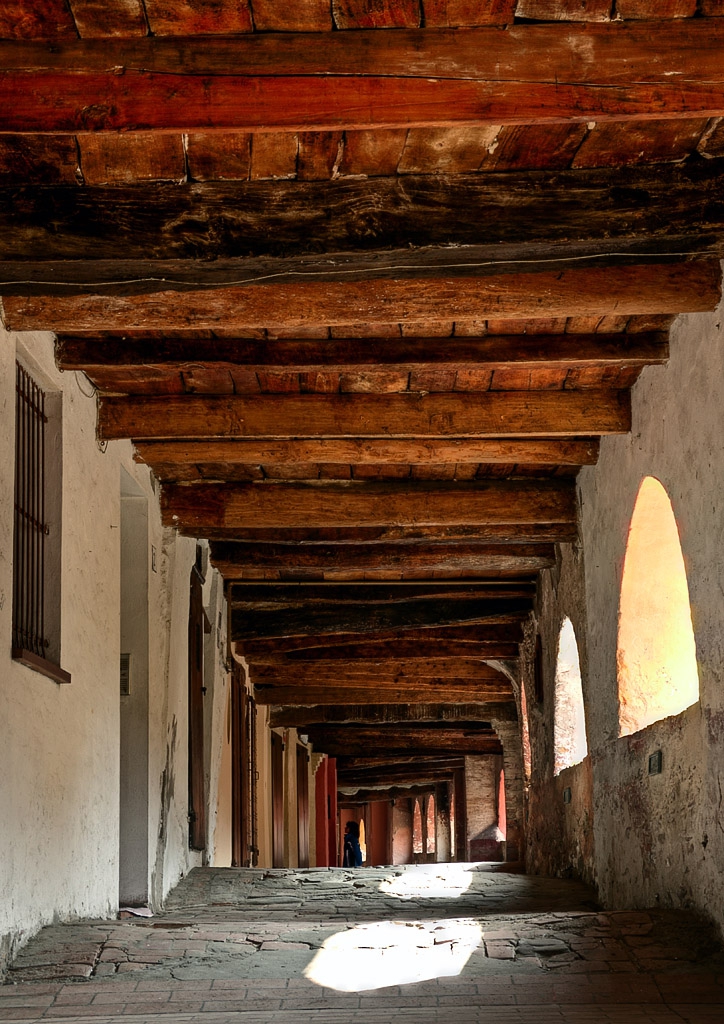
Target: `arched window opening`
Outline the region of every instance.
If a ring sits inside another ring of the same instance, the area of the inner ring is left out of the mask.
[[[413,824],[413,854],[423,854],[422,828],[422,820],[419,800],[414,799]]]
[[[617,667],[619,710],[619,736],[630,735],[666,717],[680,713],[699,700],[699,680],[686,572],[675,518],[669,497],[661,483],[653,477],[646,477],[640,487],[630,525],[621,586],[618,632]]]
[[[436,849],[436,844],[435,839],[436,835],[435,830],[435,800],[433,795],[430,795],[427,800],[427,807],[426,820],[427,824],[426,835],[426,854],[434,854]]]
[[[557,776],[564,769],[580,763],[588,753],[587,745],[583,696],[578,647],[575,632],[570,619],[565,617],[559,635],[555,679],[554,726],[554,772]]]
[[[360,834],[359,835],[359,840],[363,863],[367,863],[367,847],[364,816],[359,821]]]

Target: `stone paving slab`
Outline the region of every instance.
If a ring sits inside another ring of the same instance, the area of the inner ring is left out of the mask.
[[[689,915],[664,911],[603,912],[589,889],[575,882],[487,872],[482,865],[432,865],[422,868],[276,870],[195,869],[172,893],[164,912],[154,917],[60,925],[43,929],[19,954],[0,993],[0,1021],[173,1024],[272,1024],[356,1024],[411,1020],[423,1024],[507,1024],[667,1024],[671,1021],[705,1024],[724,1023],[724,963],[713,931]]]
[[[721,1006],[700,1006],[644,1007],[626,1004],[610,1008],[596,1007],[574,1008],[553,1004],[521,1008],[492,1006],[476,1008],[457,1007],[453,1018],[449,1009],[399,1008],[394,1011],[394,1021],[409,1021],[415,1024],[496,1024],[722,1024]],[[390,1010],[315,1010],[311,1012],[289,1011],[260,1012],[253,1009],[247,1012],[199,1015],[181,1013],[164,1019],[164,1024],[391,1024]],[[94,1018],[95,1024],[157,1024],[157,1019],[146,1014],[132,1015],[113,1015]],[[88,1024],[88,1017],[44,1018],[41,1024]],[[40,1020],[28,1018],[28,1024],[40,1024]]]

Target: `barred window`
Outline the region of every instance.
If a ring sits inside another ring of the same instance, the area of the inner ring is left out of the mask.
[[[13,591],[12,657],[59,682],[70,682],[70,676],[60,668],[60,496],[61,492],[60,393],[46,393],[22,364],[16,362],[15,494],[14,501]]]

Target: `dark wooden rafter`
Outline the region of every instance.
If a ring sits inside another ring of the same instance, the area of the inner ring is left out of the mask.
[[[5,325],[12,330],[54,330],[61,333],[106,330],[231,329],[272,326],[293,329],[322,324],[342,326],[363,322],[370,325],[413,325],[442,319],[457,322],[547,317],[659,314],[714,310],[721,294],[721,270],[718,260],[702,259],[687,262],[604,267],[580,265],[562,270],[392,279],[370,278],[364,281],[284,282],[131,295],[7,296],[4,300]]]
[[[298,728],[313,724],[336,723],[366,723],[370,725],[382,722],[447,722],[452,725],[460,721],[516,721],[517,715],[515,703],[511,701],[501,703],[438,705],[427,706],[422,704],[408,705],[364,705],[357,707],[350,705],[324,705],[317,707],[271,707],[270,712],[271,727]]]
[[[494,730],[485,728],[483,723],[457,723],[455,728],[444,728],[396,724],[372,727],[355,724],[340,724],[314,725],[305,727],[310,740],[318,749],[326,750],[332,757],[342,753],[355,754],[374,748],[395,751],[441,752],[445,751],[481,754],[502,754],[503,748]]]
[[[443,368],[451,372],[470,369],[527,369],[563,367],[605,368],[611,364],[625,368],[664,363],[668,357],[668,333],[644,332],[636,334],[554,334],[437,338],[385,338],[316,340],[194,339],[152,340],[141,338],[116,338],[60,337],[56,350],[56,361],[61,370],[81,370],[97,382],[103,380],[104,371],[113,370],[115,383],[122,371],[127,372],[130,385],[137,373],[141,378],[151,372],[185,373],[207,366],[232,372],[239,366],[254,373],[281,370],[294,373],[332,372],[357,373],[380,367],[399,372],[423,372]]]
[[[480,659],[432,658],[379,660],[370,658],[356,661],[347,661],[344,666],[344,678],[352,684],[367,681],[371,683],[389,681],[402,682],[418,680],[436,680],[442,683],[447,679],[460,681],[467,678],[473,683],[499,681],[499,672]],[[289,678],[289,670],[293,671],[294,685],[301,686],[318,682],[334,682],[340,679],[340,668],[337,664],[326,662],[303,662],[295,665],[262,664],[253,663],[249,666],[251,678],[255,685],[266,682],[284,684]]]
[[[302,659],[308,655],[313,658],[317,649],[323,656],[327,651],[332,658],[336,649],[355,648],[358,644],[380,646],[402,644],[401,650],[405,651],[404,644],[411,644],[417,649],[424,649],[427,644],[434,650],[438,644],[443,651],[446,644],[454,644],[471,648],[473,653],[478,645],[499,643],[518,644],[524,639],[521,623],[516,621],[505,622],[498,620],[488,624],[478,624],[474,626],[441,626],[426,628],[393,629],[367,633],[362,638],[355,633],[326,633],[264,639],[248,639],[235,644],[237,654],[250,660],[264,661],[268,657],[292,655],[297,651]],[[450,652],[458,655],[457,649]]]
[[[481,263],[566,261],[599,254],[689,252],[722,251],[724,175],[721,158],[678,166],[629,167],[623,176],[609,168],[352,178],[327,181],[253,181],[176,184],[141,182],[126,186],[28,185],[0,187],[0,269],[7,293],[32,278],[53,283],[75,284],[103,292],[124,283],[129,290],[186,289],[205,284],[225,285],[269,277],[330,282],[342,271],[350,281],[371,275],[440,274],[445,267],[472,274]],[[318,253],[337,254],[331,264]]]
[[[188,527],[201,529],[254,527],[260,521],[272,527],[324,527],[405,525],[420,526],[506,524],[576,524],[575,488],[572,482],[565,480],[542,480],[538,481],[489,481],[448,485],[418,482],[416,486],[357,482],[320,484],[278,483],[181,486],[165,486],[162,496],[162,508],[165,522],[171,526],[181,521]]]
[[[553,545],[486,545],[482,544],[436,545],[317,545],[304,547],[300,545],[253,545],[236,542],[214,542],[211,549],[211,560],[227,579],[240,578],[249,568],[307,568],[325,570],[336,568],[364,570],[394,568],[433,571],[443,569],[476,570],[482,574],[506,571],[524,573],[550,567],[556,562]]]
[[[530,598],[445,599],[428,599],[377,605],[334,605],[274,610],[253,611],[242,608],[233,608],[231,614],[231,637],[235,641],[282,637],[343,633],[367,634],[390,630],[397,631],[445,625],[474,625],[501,622],[507,623],[525,618],[533,606]],[[325,701],[310,701],[317,704]]]
[[[599,446],[598,438],[553,439],[509,438],[407,438],[403,440],[386,438],[326,438],[252,439],[243,438],[225,439],[136,441],[137,457],[151,465],[163,464],[171,474],[171,467],[194,463],[213,463],[225,465],[275,464],[284,465],[325,463],[364,465],[490,463],[590,466],[597,461]]]
[[[254,688],[255,701],[261,705],[301,705],[378,703],[382,701],[389,703],[421,703],[428,704],[438,702],[452,703],[457,702],[504,702],[511,699],[510,685],[502,676],[500,684],[474,684],[469,680],[447,680],[442,684],[420,681],[405,683],[394,683],[380,682],[368,684],[339,682],[335,684],[317,683],[300,688],[291,684],[281,685],[262,684]]]
[[[259,610],[293,608],[303,604],[307,606],[327,606],[331,604],[356,606],[403,603],[431,599],[473,599],[534,597],[536,584],[527,582],[471,581],[461,578],[441,581],[374,583],[280,583],[235,582],[227,588],[227,599],[232,607]]]
[[[500,640],[476,641],[431,639],[426,641],[421,639],[407,640],[402,634],[393,641],[371,641],[323,647],[309,648],[281,653],[256,653],[247,657],[249,664],[275,665],[292,669],[300,663],[334,663],[366,659],[448,658],[480,660],[517,658],[519,650],[518,642]]]
[[[577,538],[577,518],[567,522],[545,523],[486,523],[478,522],[459,525],[396,525],[328,527],[297,527],[267,528],[236,526],[226,528],[207,525],[205,536],[217,540],[233,540],[287,542],[299,541],[308,544],[351,542],[375,544],[389,542],[402,542],[412,544],[423,542],[467,541],[474,540],[498,544],[551,542],[555,543],[572,542]],[[179,522],[176,527],[184,534],[194,536],[193,527]],[[380,484],[370,484],[374,488]]]
[[[543,436],[576,436],[588,431],[593,434],[623,433],[630,429],[630,405],[627,391],[600,390],[577,392],[488,392],[477,395],[473,403],[466,394],[392,394],[214,396],[102,397],[99,409],[99,433],[103,439],[133,438],[260,437],[420,437]]]
[[[302,130],[464,124],[518,124],[532,121],[586,121],[608,119],[716,116],[724,113],[724,86],[721,63],[724,28],[719,22],[686,19],[678,22],[571,25],[514,25],[501,32],[496,29],[368,31],[309,34],[256,34],[208,38],[198,41],[156,38],[38,42],[12,41],[0,43],[0,103],[6,111],[3,129],[13,132],[228,129]]]

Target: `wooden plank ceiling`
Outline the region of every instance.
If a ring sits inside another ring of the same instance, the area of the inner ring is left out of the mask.
[[[672,316],[714,308],[719,298],[724,204],[724,7],[720,0],[297,0],[19,0],[0,11],[0,276],[6,326],[56,331],[59,367],[85,372],[99,393],[99,438],[130,438],[161,483],[164,520],[185,533],[212,539],[212,559],[227,579],[233,638],[275,727],[297,726],[340,763],[340,784],[363,800],[451,779],[465,753],[499,753],[501,725],[517,718],[513,678],[539,571],[555,564],[556,546],[577,536],[576,474],[596,462],[600,437],[630,429],[630,389],[645,366],[665,362]]]

